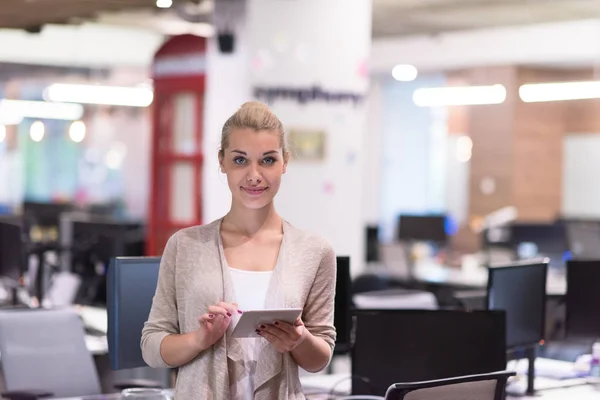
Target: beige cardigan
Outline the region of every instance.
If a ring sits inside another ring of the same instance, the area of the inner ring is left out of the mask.
[[[169,367],[160,356],[160,343],[167,335],[175,333],[187,333],[199,328],[197,317],[207,312],[207,307],[221,301],[234,302],[235,298],[232,284],[226,267],[220,233],[221,219],[206,225],[187,228],[178,232],[169,239],[162,257],[157,287],[149,317],[142,331],[141,347],[144,360],[150,367],[163,368]],[[323,238],[295,228],[291,224],[283,222],[283,238],[277,265],[272,275],[266,301],[267,308],[303,308],[303,323],[312,334],[325,340],[333,350],[336,334],[333,324],[336,271],[336,257],[331,245]],[[179,368],[174,397],[179,400],[203,399],[225,400],[230,398],[230,386],[243,370],[243,354],[239,340],[231,338],[231,325],[224,337],[208,349],[200,353],[195,359]],[[254,377],[255,399],[266,400],[304,399],[298,375],[298,367],[289,353],[280,354],[263,338],[258,338],[261,342],[256,373]]]

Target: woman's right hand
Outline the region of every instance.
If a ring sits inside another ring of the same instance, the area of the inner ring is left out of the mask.
[[[231,322],[233,315],[243,313],[238,308],[237,303],[231,303],[221,302],[216,305],[209,306],[206,314],[201,315],[198,319],[200,323],[200,327],[194,332],[195,343],[201,351],[207,349],[219,340],[224,334],[228,328]]]

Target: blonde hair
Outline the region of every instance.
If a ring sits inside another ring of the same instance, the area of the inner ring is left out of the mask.
[[[287,154],[283,125],[277,116],[271,111],[267,105],[257,101],[245,102],[231,117],[229,117],[223,126],[221,136],[221,147],[219,151],[222,154],[229,144],[229,136],[234,129],[251,129],[255,131],[272,131],[278,134],[283,154]]]

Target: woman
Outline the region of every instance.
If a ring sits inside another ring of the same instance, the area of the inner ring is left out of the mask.
[[[332,246],[321,237],[299,230],[281,218],[275,210],[274,203],[288,160],[282,123],[264,104],[251,102],[245,104],[224,123],[219,154],[220,169],[226,176],[232,195],[231,209],[223,218],[206,225],[183,229],[169,239],[162,257],[156,292],[149,318],[143,329],[141,344],[144,360],[152,367],[178,367],[176,398],[184,400],[193,399],[304,399],[298,375],[298,366],[313,373],[327,367],[331,357],[336,335],[333,324],[336,260]],[[302,316],[293,325],[280,321],[257,327],[258,338],[233,339],[231,334],[238,317],[245,310],[264,308],[303,308]]]

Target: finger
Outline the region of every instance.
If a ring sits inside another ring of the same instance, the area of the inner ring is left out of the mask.
[[[303,326],[304,324],[300,316],[299,318],[297,318],[294,324],[296,326]]]
[[[257,333],[261,336],[263,337],[279,351],[282,352],[287,351],[291,348],[290,345],[286,345],[286,342],[280,339],[280,338],[273,334],[265,330],[258,330],[257,328]]]
[[[294,335],[291,333],[272,325],[262,325],[258,328],[262,333],[263,331],[268,333],[279,338],[280,340],[285,341],[294,341]]]
[[[233,314],[237,313],[241,314],[241,311],[238,310],[237,304],[233,303],[221,302],[216,305],[225,309],[231,314],[233,315]]]
[[[259,335],[263,337],[269,342],[272,344],[277,344],[281,343],[281,339],[272,333],[264,329],[257,329],[256,332]]]
[[[199,317],[198,318],[199,322],[205,322],[214,321],[215,317],[215,314],[207,313],[205,314],[204,314]]]
[[[212,314],[219,315],[225,317],[231,317],[232,315],[228,310],[222,307],[218,306],[209,306],[208,308],[208,312]]]
[[[291,324],[284,321],[275,321],[273,324],[273,326],[289,334],[293,334],[293,333],[295,330],[294,325]]]

